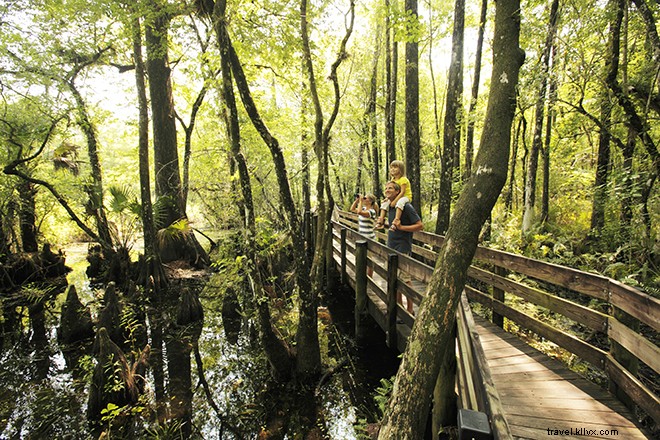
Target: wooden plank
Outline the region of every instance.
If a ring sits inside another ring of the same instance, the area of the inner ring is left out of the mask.
[[[607,353],[585,342],[574,336],[557,329],[547,324],[526,315],[498,301],[493,300],[493,309],[522,326],[557,344],[596,366],[602,368],[606,354]]]
[[[519,324],[556,343],[560,346],[576,354],[584,359],[601,368],[604,362],[605,352],[569,334],[556,329],[542,322],[528,316],[491,298],[488,298],[494,310],[511,319]],[[484,298],[484,294],[473,289],[468,292],[468,296],[475,299],[479,302]]]
[[[468,271],[468,276],[481,281],[512,294],[514,294],[528,301],[546,308],[554,312],[559,313],[571,319],[588,327],[593,330],[605,332],[607,328],[607,315],[573,302],[556,296],[538,289],[533,288],[503,277],[482,269],[472,266]]]
[[[646,439],[647,437],[631,422],[625,419],[625,423],[621,422],[617,423],[609,420],[598,420],[594,421],[589,418],[581,420],[566,420],[543,417],[532,418],[525,416],[515,416],[511,415],[509,419],[512,425],[517,427],[529,429],[534,431],[539,430],[539,435],[543,438],[556,438],[556,433],[560,431],[563,432],[569,431],[568,438],[574,438],[627,439]]]
[[[529,438],[548,438],[547,427],[545,433],[525,425],[533,424],[540,417],[557,421],[578,420],[585,420],[590,423],[601,424],[606,430],[608,426],[620,426],[624,438],[646,438],[634,424],[626,408],[609,393],[571,371],[558,368],[562,366],[559,361],[546,357],[542,361],[537,358],[530,360],[541,366],[547,366],[548,369],[532,367],[522,361],[524,372],[514,374],[515,366],[504,366],[491,369],[495,383],[500,393],[506,417],[511,422],[511,431],[514,437]],[[489,345],[501,347],[502,343],[512,343],[515,352],[517,346],[525,343],[521,341],[497,341],[493,336],[507,335],[504,331],[479,317],[475,323],[481,335],[488,335],[489,342],[483,343],[486,350]],[[505,362],[507,358],[501,357],[495,362]],[[527,420],[522,427],[520,420]],[[496,354],[497,350],[485,352]]]
[[[525,257],[510,253],[479,246],[475,254],[475,259],[518,272],[522,274],[576,291],[601,300],[608,301],[608,278],[574,269]]]
[[[643,322],[651,327],[655,330],[660,332],[660,300],[631,287],[623,284],[615,280],[609,279],[609,291],[610,295],[609,302],[614,306],[626,312],[635,318]]]
[[[477,367],[480,372],[488,407],[486,411],[489,416],[492,429],[496,439],[506,439],[511,438],[511,433],[500,398],[491,373],[488,361],[480,343],[480,339],[466,294],[462,293],[458,307],[463,307],[463,318],[466,322],[466,326],[470,331],[470,339],[472,344],[472,348]]]
[[[462,307],[458,307],[457,314],[457,340],[458,348],[457,352],[462,374],[462,381],[461,388],[465,395],[460,395],[461,400],[465,409],[480,410],[475,387],[475,379],[479,377],[478,373],[474,371],[475,363],[474,356],[470,339],[469,332]]]
[[[606,361],[606,371],[610,378],[614,380],[634,402],[646,411],[654,420],[656,424],[660,423],[660,399],[642,383],[615,360],[612,356],[608,355]]]
[[[636,357],[650,367],[655,370],[656,373],[660,373],[660,349],[643,336],[632,330],[611,316],[609,320],[608,336],[619,343]]]

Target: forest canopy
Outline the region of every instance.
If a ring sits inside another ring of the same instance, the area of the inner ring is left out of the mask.
[[[22,249],[16,216],[22,177],[7,175],[8,167],[34,179],[47,181],[78,218],[77,224],[47,188],[34,184],[36,232],[42,241],[64,243],[90,235],[79,224],[90,225],[90,200],[102,199],[122,240],[137,241],[137,230],[126,225],[111,199],[120,193],[138,200],[138,110],[130,32],[131,16],[164,10],[170,21],[168,48],[179,157],[188,218],[198,230],[213,231],[236,225],[239,197],[232,184],[236,172],[231,160],[221,87],[220,58],[211,23],[185,2],[136,3],[135,8],[123,2],[6,1],[0,12],[2,30],[0,80],[4,174],[1,189],[4,246]],[[624,5],[616,42],[611,31],[615,2],[559,2],[553,13],[550,2],[523,2],[520,44],[527,56],[521,71],[513,131],[508,182],[493,213],[491,240],[501,247],[565,261],[643,285],[657,277],[658,239],[658,72],[657,3],[638,0]],[[484,31],[483,48],[490,46],[493,8],[486,8],[483,22],[478,2],[466,3],[462,71],[462,90],[478,90],[477,94],[460,93],[455,152],[443,148],[448,78],[452,57],[453,13],[445,3],[420,3],[417,20],[395,3],[356,4],[354,30],[347,42],[344,63],[336,72],[341,101],[328,146],[329,184],[336,203],[346,209],[355,191],[380,193],[388,175],[388,160],[407,157],[404,46],[413,40],[419,46],[419,173],[412,185],[419,188],[419,206],[431,231],[437,216],[442,172],[450,166],[454,170],[449,195],[454,201],[469,170],[480,135],[490,84],[491,52],[477,47],[480,23]],[[317,173],[311,108],[303,76],[297,5],[292,2],[231,2],[226,12],[228,27],[262,118],[282,147],[296,204],[303,210],[307,198],[311,175]],[[326,77],[349,22],[349,2],[324,2],[310,5],[308,13],[311,54],[317,71],[319,103],[326,115],[330,113],[334,86]],[[241,144],[253,184],[256,216],[279,225],[284,222],[271,156],[240,105]],[[90,198],[102,175],[103,192]],[[394,118],[384,112],[394,104]],[[398,59],[398,76],[391,69]],[[390,100],[392,88],[401,92]]]
[[[191,324],[184,336],[197,344],[204,312],[196,291],[167,289],[178,270],[226,270],[230,293],[244,292],[272,377],[278,381],[315,379],[321,373],[323,350],[319,341],[319,300],[329,284],[332,261],[330,218],[368,195],[382,201],[393,160],[409,179],[413,206],[423,220],[424,230],[449,237],[456,247],[443,246],[421,318],[453,317],[477,243],[605,275],[660,297],[660,123],[660,40],[657,27],[660,3],[650,0],[525,0],[432,2],[328,0],[324,1],[128,0],[7,0],[0,5],[0,299],[24,301],[3,311],[3,323],[29,304],[20,286],[32,280],[26,271],[46,261],[64,273],[62,248],[73,243],[88,243],[90,269],[107,287],[95,337],[90,316],[83,321],[86,337],[97,339],[99,351],[114,358],[133,388],[116,398],[130,407],[145,386],[136,379],[149,362],[155,363],[156,401],[164,396],[163,360],[141,338],[134,347],[120,347],[112,341],[111,317],[120,293],[161,306],[171,293],[186,309],[165,332]],[[281,299],[295,312],[295,329],[281,336],[269,307]],[[190,380],[190,346],[182,343],[173,348]],[[161,346],[182,341],[162,341],[163,330],[151,315],[151,337]],[[99,417],[106,403],[98,386],[89,401]],[[425,369],[412,352],[404,356],[404,367]],[[383,418],[391,429],[405,424],[390,413]],[[430,396],[436,370],[420,392]],[[74,289],[69,288],[72,307],[82,309]],[[210,252],[232,254],[219,263]],[[279,282],[287,292],[279,298],[273,286]],[[416,326],[413,337],[432,339]],[[426,351],[438,353],[434,338]],[[411,409],[405,418],[424,412]]]

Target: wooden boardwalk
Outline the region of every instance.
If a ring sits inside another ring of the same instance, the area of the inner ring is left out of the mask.
[[[531,347],[515,336],[475,315],[476,327],[491,371],[491,375],[501,400],[507,422],[514,438],[529,439],[584,439],[588,438],[605,439],[649,439],[635,424],[627,408],[606,391],[570,370],[560,362]]]
[[[479,247],[468,273],[469,280],[457,311],[457,389],[460,407],[486,413],[495,439],[587,439],[636,439],[657,438],[637,425],[631,411],[609,392],[572,371],[564,364],[531,347],[516,336],[503,330],[502,323],[506,319],[546,340],[553,342],[603,374],[659,425],[660,421],[660,397],[620,363],[618,353],[598,346],[546,321],[516,309],[512,304],[523,301],[579,324],[593,334],[598,333],[627,350],[631,356],[660,374],[660,350],[653,336],[660,332],[660,300],[609,278],[492,249]],[[338,221],[333,221],[333,257],[343,282],[356,290],[356,335],[361,315],[368,312],[382,329],[391,348],[404,351],[419,308],[433,273],[430,263],[436,260],[443,238],[429,233],[415,232],[412,256],[397,254],[383,244],[385,234],[378,234],[378,240],[366,240],[355,231],[356,218],[341,212]],[[602,313],[606,309],[624,311],[648,327],[641,333],[626,326],[611,313]],[[489,310],[496,325],[472,313],[470,303],[480,303],[482,310]],[[593,310],[583,304],[596,299],[600,307]],[[569,300],[580,297],[582,303]],[[569,292],[564,298],[558,292]]]
[[[468,300],[476,301],[496,315],[505,317],[555,343],[604,372],[628,393],[657,423],[660,416],[660,399],[617,363],[611,354],[513,309],[504,300],[505,293],[495,296],[498,289],[507,289],[506,296],[518,295],[529,301],[536,300],[543,306],[572,318],[622,344],[655,370],[659,370],[660,350],[652,342],[622,326],[615,318],[567,301],[552,294],[518,284],[503,276],[501,271],[495,274],[472,266],[470,276],[492,286],[493,293],[491,297],[469,286],[459,309],[457,354],[459,361],[456,383],[460,407],[487,412],[495,439],[638,439],[657,438],[636,423],[633,415],[614,395],[571,370],[564,364],[531,347],[519,338],[471,312]],[[415,259],[400,255],[392,263],[393,252],[375,240],[364,241],[360,235],[335,223],[333,242],[333,258],[344,281],[363,296],[364,307],[384,331],[389,346],[403,352],[433,268],[417,260],[433,261],[434,255],[429,249],[440,243],[434,234],[416,234],[426,246],[414,246]],[[559,280],[555,284],[599,299],[615,301],[616,306],[634,314],[656,331],[660,330],[660,304],[658,300],[608,279],[504,253],[500,257],[490,250],[481,248],[479,257],[490,263],[544,280]],[[394,292],[403,297],[404,303],[412,302],[412,313],[394,299]],[[357,239],[362,240],[361,262],[359,266]]]

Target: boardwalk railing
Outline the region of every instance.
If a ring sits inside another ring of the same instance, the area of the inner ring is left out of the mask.
[[[349,213],[340,213],[340,220],[333,223],[333,256],[340,269],[342,282],[353,287],[356,293],[356,333],[360,333],[358,309],[368,310],[370,314],[386,333],[388,346],[403,351],[415,318],[407,309],[416,310],[424,294],[424,287],[432,275],[433,268],[408,256],[396,253],[378,241],[366,239],[354,230],[357,219]],[[457,385],[462,408],[484,412],[488,415],[494,438],[499,439],[512,438],[497,391],[493,383],[486,358],[476,333],[472,313],[464,293],[457,314]],[[411,303],[412,307],[404,307],[397,299],[397,293]]]
[[[493,323],[503,328],[505,318],[572,353],[606,375],[610,383],[610,389],[626,403],[628,399],[645,411],[656,423],[660,423],[660,400],[652,389],[657,383],[646,384],[637,375],[642,364],[660,375],[660,350],[656,344],[660,327],[660,300],[610,278],[479,246],[468,274],[469,278],[465,291],[470,301],[479,303],[491,311]],[[397,291],[417,308],[423,297],[425,286],[430,279],[437,253],[443,242],[443,236],[417,231],[414,235],[413,258],[394,253],[382,245],[386,234],[378,233],[378,240],[367,240],[367,267],[372,275],[367,280],[367,293],[380,301],[369,301],[370,310],[383,329],[388,330],[388,343],[393,344],[403,351],[408,334],[402,326],[396,325],[397,319],[410,328],[415,317],[401,304],[391,305]],[[470,325],[471,312],[466,299],[458,311],[459,375],[459,388],[462,404],[471,409],[478,409],[498,402],[488,402],[489,393],[487,379],[480,376],[484,371],[479,363],[479,344]],[[355,271],[353,255],[356,241],[364,238],[355,232],[357,217],[341,210],[333,223],[335,254],[343,273]],[[559,317],[588,336],[580,337],[554,326],[540,315]],[[512,304],[524,304],[542,307],[528,307],[529,314]],[[466,376],[472,377],[471,385]]]

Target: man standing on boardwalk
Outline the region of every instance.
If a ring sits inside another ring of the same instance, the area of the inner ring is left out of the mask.
[[[390,204],[387,214],[388,221],[390,226],[388,232],[387,246],[397,251],[406,255],[411,255],[412,249],[413,233],[423,229],[423,224],[419,216],[414,208],[410,203],[406,203],[403,209],[399,225],[393,225],[397,210],[395,205]],[[385,197],[392,203],[401,191],[400,185],[395,182],[391,181],[386,184],[385,191]],[[406,303],[406,309],[411,315],[414,314],[413,304],[411,300],[407,298]],[[403,305],[403,301],[401,293],[397,292],[397,302]]]
[[[414,208],[409,202],[405,204],[401,218],[401,223],[397,226],[393,224],[396,213],[396,208],[390,205],[387,215],[390,226],[388,233],[387,246],[409,256],[412,252],[412,238],[414,232],[423,230],[423,224],[418,214]],[[401,187],[395,182],[391,181],[386,184],[385,191],[385,196],[390,202],[394,201],[401,191]]]

